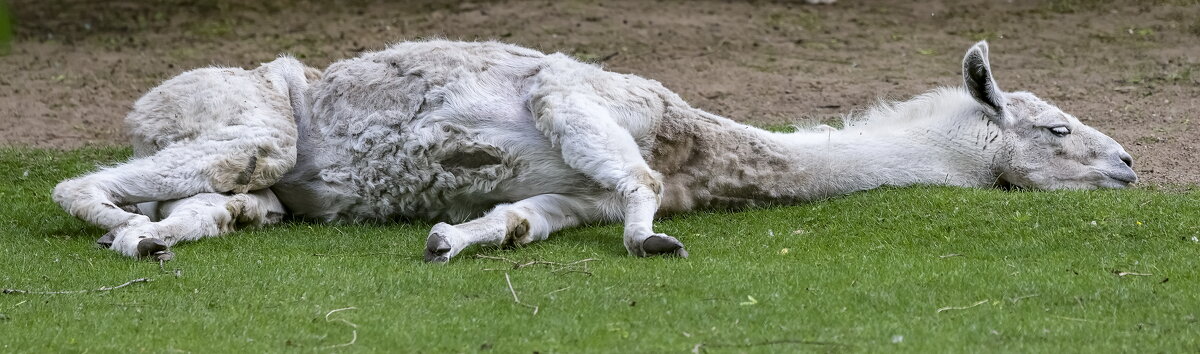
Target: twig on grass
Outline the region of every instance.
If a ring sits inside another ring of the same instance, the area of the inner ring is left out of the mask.
[[[508,288],[513,296],[516,303],[523,306],[528,307],[533,309],[533,315],[537,315],[539,311],[539,306],[535,305],[526,304],[520,301],[513,287],[508,273],[505,273],[505,278]]]
[[[4,289],[0,290],[0,293],[5,294],[20,294],[43,295],[68,294],[73,294],[109,291],[119,289],[133,284],[153,281],[153,279],[147,278],[138,278],[113,287],[102,287],[97,289],[81,290],[55,291],[33,291],[17,289]]]
[[[332,345],[320,348],[322,349],[326,349],[342,347],[349,346],[355,344],[357,337],[357,325],[347,320],[340,318],[336,320],[349,325],[352,329],[352,337],[350,341],[346,343]],[[346,308],[336,309],[328,312],[325,316],[326,322],[333,322],[330,318],[331,315],[337,312],[348,310],[356,310],[356,307],[348,307]]]
[[[408,254],[395,253],[387,252],[374,252],[370,253],[355,253],[333,254],[315,253],[311,256],[322,257],[360,257],[364,256],[385,255],[404,256],[408,256]]]
[[[513,269],[517,269],[534,265],[552,265],[562,267],[570,266],[574,265],[598,260],[599,259],[589,258],[567,263],[535,260],[523,263],[503,257],[492,256],[477,254],[476,257],[479,258],[489,259],[506,261],[513,264]]]
[[[935,313],[940,313],[944,311],[953,310],[963,310],[972,308],[983,304],[989,302],[988,298],[977,302],[973,304],[966,306],[957,307],[953,306],[944,307],[937,309]]]
[[[584,270],[570,269],[557,269],[552,271],[552,273],[579,273],[584,274],[589,276],[593,275],[593,273],[589,271]]]
[[[1121,277],[1128,276],[1151,276],[1154,274],[1142,273],[1131,272],[1119,271],[1114,272],[1119,276]]]
[[[476,258],[499,260],[511,263],[513,270],[536,265],[544,265],[553,267],[552,272],[556,273],[559,272],[569,273],[576,272],[591,275],[593,274],[587,270],[586,263],[599,260],[594,258],[589,258],[567,263],[535,260],[522,263],[514,260],[502,257],[492,256],[477,254]],[[511,269],[488,268],[484,268],[485,271],[505,271]],[[583,269],[576,269],[574,268],[582,265]]]

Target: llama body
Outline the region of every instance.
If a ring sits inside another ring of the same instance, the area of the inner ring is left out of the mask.
[[[154,198],[130,198],[109,185],[134,182],[123,176],[151,166],[145,162],[171,149],[165,148],[122,166],[59,184],[54,198],[75,215],[110,229],[112,248],[129,255],[168,255],[166,248],[177,241],[221,234],[240,225],[273,223],[284,210],[305,218],[328,221],[420,219],[442,221],[432,229],[425,247],[426,261],[445,262],[472,244],[518,245],[545,239],[553,231],[587,222],[625,221],[624,246],[632,255],[687,254],[679,240],[652,230],[654,215],[707,207],[731,207],[808,201],[886,185],[934,184],[973,187],[1008,184],[1044,189],[1123,187],[1136,180],[1128,156],[1116,142],[1030,94],[1001,92],[992,79],[984,43],[971,49],[964,61],[964,89],[939,89],[907,102],[882,106],[848,122],[846,129],[815,129],[786,134],[771,133],[696,109],[653,80],[615,73],[556,54],[550,55],[506,44],[432,41],[404,43],[333,64],[319,77],[301,67],[277,61],[263,65],[283,74],[259,91],[275,103],[262,121],[296,123],[295,165],[287,165],[288,124],[270,132],[285,132],[280,138],[248,139],[239,147],[257,153],[235,159],[243,169],[198,168],[219,177],[253,174],[262,160],[291,167],[265,190],[244,184],[202,183]],[[138,128],[179,111],[166,105],[157,110],[135,110],[128,119],[137,139]],[[101,206],[159,201],[171,202],[140,205],[140,212],[165,219],[156,222]],[[208,144],[194,134],[179,138],[159,138],[158,146]],[[184,213],[210,222],[164,228]],[[174,78],[146,97],[171,90]],[[100,211],[119,216],[96,221]],[[244,152],[229,151],[215,156],[241,156]],[[284,150],[284,158],[270,154]]]
[[[565,64],[580,64],[560,55],[547,55],[522,48],[495,43],[465,46],[450,42],[403,43],[387,50],[339,62],[328,68],[322,81],[312,86],[313,118],[299,122],[302,144],[298,165],[274,189],[296,215],[321,220],[373,220],[418,219],[461,222],[478,215],[500,203],[516,201],[544,193],[593,194],[601,187],[565,164],[546,136],[539,131],[529,106],[542,71]]]

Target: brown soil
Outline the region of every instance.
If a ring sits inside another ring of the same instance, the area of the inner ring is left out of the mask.
[[[0,59],[0,144],[63,148],[124,143],[121,121],[134,100],[156,84],[186,69],[212,65],[251,67],[287,52],[316,67],[394,42],[433,36],[467,40],[498,39],[550,52],[559,51],[602,63],[609,69],[657,79],[700,108],[757,125],[829,121],[883,98],[904,99],[939,85],[959,85],[961,53],[978,39],[989,39],[997,78],[1004,89],[1032,91],[1122,142],[1136,159],[1136,168],[1146,184],[1200,183],[1200,18],[1200,0],[1115,1],[1089,0],[1016,1],[877,1],[843,0],[831,5],[807,5],[800,1],[702,2],[648,1],[514,1],[478,3],[350,0],[334,4],[320,1],[276,0],[253,2],[214,0],[95,1],[79,0],[16,0],[11,4],[16,36],[12,54]]]

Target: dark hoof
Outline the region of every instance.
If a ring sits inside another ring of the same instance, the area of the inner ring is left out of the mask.
[[[689,255],[681,242],[672,237],[660,234],[652,236],[643,241],[642,247],[646,256],[661,255],[672,255],[685,258]]]
[[[449,253],[452,249],[449,244],[442,235],[435,233],[431,233],[427,239],[427,243],[424,253],[424,258],[426,262],[435,263],[445,263],[449,261]]]
[[[96,240],[97,245],[103,248],[107,249],[111,247],[115,240],[115,236],[113,231],[109,231],[109,232],[105,234]]]
[[[163,240],[154,238],[146,238],[138,242],[137,249],[139,258],[151,258],[161,260],[168,260],[173,257],[166,244]]]

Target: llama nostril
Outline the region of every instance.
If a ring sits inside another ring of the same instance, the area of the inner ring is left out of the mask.
[[[1131,156],[1127,154],[1121,154],[1120,158],[1128,167],[1132,168],[1133,166],[1133,161]]]

